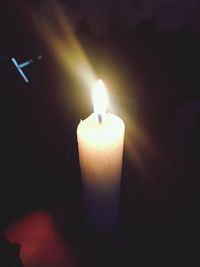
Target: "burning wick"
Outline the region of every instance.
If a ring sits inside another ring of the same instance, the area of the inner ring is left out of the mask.
[[[100,114],[98,114],[98,120],[99,124],[102,124],[102,115]]]

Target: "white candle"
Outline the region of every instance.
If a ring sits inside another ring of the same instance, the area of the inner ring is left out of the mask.
[[[94,108],[94,113],[84,120],[79,123],[77,131],[77,135],[79,155],[79,159],[81,170],[86,216],[89,222],[90,226],[99,231],[113,231],[117,223],[119,199],[120,193],[121,171],[125,128],[124,123],[120,118],[115,115],[110,113],[106,113],[106,108],[107,98],[105,88],[102,81],[99,80],[93,94]]]

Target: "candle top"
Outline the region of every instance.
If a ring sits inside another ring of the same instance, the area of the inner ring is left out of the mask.
[[[89,117],[79,123],[78,128],[78,134],[82,133],[81,134],[87,141],[88,139],[88,144],[90,144],[90,146],[96,146],[98,143],[105,146],[107,145],[111,145],[114,143],[118,142],[119,138],[123,133],[125,128],[123,120],[117,116],[113,114],[109,113],[105,114],[102,124],[98,123],[97,115],[93,112]]]

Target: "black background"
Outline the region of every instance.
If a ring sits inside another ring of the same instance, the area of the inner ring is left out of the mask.
[[[172,28],[168,30],[154,26],[152,17],[148,19],[143,19],[134,27],[125,29],[119,26],[120,22],[111,24],[109,30],[100,34],[93,32],[83,18],[76,27],[76,34],[96,73],[103,78],[108,78],[111,70],[114,77],[112,87],[114,95],[118,97],[122,109],[126,110],[131,118],[137,121],[157,156],[153,157],[149,150],[140,144],[136,144],[145,172],[141,171],[134,160],[129,158],[126,146],[124,153],[121,206],[121,222],[125,232],[135,237],[140,244],[153,240],[177,240],[181,242],[187,238],[197,238],[199,231],[199,118],[200,103],[199,98],[199,77],[200,65],[198,22],[194,23],[195,33],[188,21],[178,30]],[[1,31],[0,116],[0,211],[1,217],[0,224],[2,228],[27,211],[67,197],[80,196],[80,179],[76,140],[76,128],[80,119],[86,117],[91,111],[90,103],[80,106],[79,92],[82,85],[66,72],[66,110],[60,107],[59,92],[64,88],[60,82],[57,68],[51,54],[38,36],[35,30],[23,1],[8,2],[1,7]],[[9,59],[13,56],[22,60],[33,58],[34,64],[27,68],[27,74],[30,79],[30,84],[25,83]],[[42,2],[34,1],[28,10],[37,10]],[[87,102],[88,93],[81,95],[81,101]],[[130,125],[126,123],[127,135],[130,134]],[[37,60],[37,54],[42,54],[42,60]]]

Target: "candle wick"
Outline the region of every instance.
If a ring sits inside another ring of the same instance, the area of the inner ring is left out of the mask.
[[[98,114],[98,118],[99,124],[102,124],[102,115],[100,114]]]

